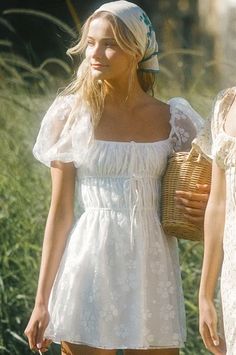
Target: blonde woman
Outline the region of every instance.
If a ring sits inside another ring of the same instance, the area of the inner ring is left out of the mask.
[[[85,57],[79,68],[77,77],[64,94],[56,98],[43,120],[34,150],[35,157],[51,168],[52,184],[52,199],[46,226],[38,287],[34,309],[25,332],[32,350],[45,351],[50,339],[55,342],[62,343],[62,354],[115,354],[116,349],[124,349],[126,354],[135,354],[143,351],[147,354],[176,355],[185,342],[185,318],[176,238],[165,236],[161,227],[159,213],[161,179],[166,167],[168,157],[172,150],[188,150],[202,120],[184,99],[172,99],[167,105],[151,96],[158,65],[157,56],[158,46],[150,20],[141,8],[127,1],[115,1],[102,6],[86,20],[80,42],[68,52],[74,55],[85,53]],[[206,200],[206,194],[200,193],[187,200],[188,195],[180,195],[179,200],[186,209],[189,217],[197,223],[203,218],[204,209],[200,208],[199,199]],[[81,216],[74,220],[74,199],[79,201]]]
[[[225,90],[225,91],[219,94],[215,103],[212,124],[213,152],[213,163],[212,186],[206,212],[205,223],[204,256],[200,289],[199,296],[200,318],[200,332],[206,347],[214,354],[223,354],[232,355],[236,354],[236,118],[236,87]],[[217,313],[214,303],[214,296],[218,277],[221,272],[221,291],[225,339],[218,334]],[[225,349],[226,344],[227,353]]]

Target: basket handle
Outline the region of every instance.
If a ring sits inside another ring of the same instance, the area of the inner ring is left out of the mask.
[[[188,155],[186,161],[190,160],[193,156],[197,152],[198,154],[197,162],[201,162],[200,161],[202,157],[202,156],[199,152],[195,151],[197,150],[193,148],[195,147],[192,147],[191,150],[190,150]]]

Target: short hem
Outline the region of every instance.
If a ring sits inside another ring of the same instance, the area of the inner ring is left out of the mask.
[[[78,341],[79,340],[76,341],[72,339],[59,339],[48,336],[45,338],[52,340],[53,343],[60,344],[64,341],[73,344],[78,345],[82,345],[100,349],[109,350],[129,350],[127,349],[136,350],[140,350],[161,349],[180,349],[185,347],[185,342],[177,343],[179,344],[163,345],[157,345],[141,346],[143,345],[137,346],[131,345],[127,346],[121,345],[123,346],[102,345],[94,344],[86,342]]]

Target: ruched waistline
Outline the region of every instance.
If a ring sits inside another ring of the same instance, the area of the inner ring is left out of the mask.
[[[124,210],[129,212],[130,210],[130,208],[128,207],[115,208],[109,207],[111,208],[107,207],[101,207],[97,206],[99,207],[85,207],[84,209],[85,211],[90,210],[94,210],[111,211],[124,211]],[[148,210],[156,211],[156,207],[152,206],[154,207],[137,207],[137,209],[143,211],[147,210],[150,211]]]

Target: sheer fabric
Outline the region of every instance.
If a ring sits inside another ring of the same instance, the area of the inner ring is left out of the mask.
[[[224,330],[227,348],[227,355],[232,355],[236,353],[236,316],[235,312],[236,306],[236,237],[236,154],[236,137],[231,136],[226,133],[224,127],[226,116],[236,95],[236,87],[225,91],[220,94],[213,119],[212,127],[213,137],[213,155],[219,167],[225,170],[226,184],[226,207],[225,224],[223,248],[224,248],[224,258],[221,276],[221,289],[223,312]]]
[[[49,306],[50,322],[46,330],[46,337],[56,342],[65,341],[110,349],[117,348],[121,349],[130,348],[138,349],[182,347],[186,338],[184,306],[178,255],[178,248],[176,238],[165,235],[160,224],[160,194],[161,180],[166,167],[168,156],[174,151],[189,149],[202,120],[186,101],[180,98],[176,98],[169,101],[171,116],[171,132],[167,139],[151,143],[101,141],[93,138],[88,111],[81,109],[81,116],[74,120],[73,128],[64,135],[61,120],[68,116],[72,106],[73,97],[57,99],[44,118],[34,150],[35,157],[48,166],[52,160],[73,161],[77,169],[77,181],[76,196],[82,211],[69,236],[57,276],[51,293]],[[52,131],[52,127],[58,127],[58,120],[61,134],[56,129]]]
[[[226,133],[224,128],[226,116],[236,96],[236,88],[230,88],[219,93],[213,106],[212,114],[209,120],[212,127],[204,130],[205,134],[201,134],[196,141],[200,148],[206,152],[215,160],[219,167],[225,171],[226,185],[226,206],[225,223],[223,247],[224,249],[224,258],[221,275],[221,292],[223,311],[223,316],[224,330],[227,347],[227,355],[232,355],[236,354],[236,270],[236,194],[236,137],[231,136]]]

